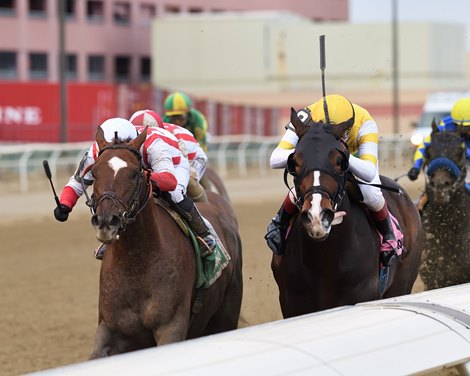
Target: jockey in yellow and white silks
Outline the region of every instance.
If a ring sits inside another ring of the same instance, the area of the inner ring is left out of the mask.
[[[357,178],[367,183],[380,184],[378,160],[378,126],[367,110],[351,102],[343,96],[334,94],[325,97],[327,104],[331,126],[350,124],[341,138],[347,143],[350,152],[349,169]],[[359,184],[364,199],[364,203],[370,211],[383,238],[382,250],[387,264],[395,257],[397,242],[386,203],[380,188],[368,185]],[[285,199],[281,208],[269,226],[266,238],[269,247],[277,254],[282,254],[287,227],[292,216],[297,210],[295,203],[295,192],[291,190]],[[286,126],[286,131],[278,145],[271,155],[270,164],[272,168],[285,168],[288,156],[293,152],[298,142],[298,137],[293,127],[289,122]],[[306,107],[303,111],[309,111],[314,122],[326,122],[324,110],[324,98]],[[303,116],[299,111],[299,117]]]

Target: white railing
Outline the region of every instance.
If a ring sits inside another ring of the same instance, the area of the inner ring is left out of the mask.
[[[177,343],[38,372],[38,376],[67,375],[71,376],[118,375],[138,374],[143,376],[152,375],[253,375],[398,375],[453,374],[468,375],[470,368],[470,300],[470,283],[421,293],[337,308]]]
[[[0,186],[7,183],[14,186],[14,189],[23,192],[30,190],[31,181],[39,174],[44,174],[42,163],[46,158],[49,163],[53,177],[56,177],[59,170],[72,173],[85,152],[90,147],[90,142],[82,142],[80,143],[54,144],[21,144],[0,146]],[[208,154],[210,165],[217,170],[221,177],[226,177],[230,174],[236,174],[244,177],[254,170],[257,174],[265,175],[270,171],[269,162],[270,155],[279,141],[279,137],[264,137],[252,135],[232,135],[228,136],[215,136],[211,138]],[[382,168],[401,168],[405,171],[405,167],[410,165],[412,149],[409,140],[405,137],[390,135],[392,136],[382,136],[379,143],[379,154]]]
[[[18,188],[21,192],[25,192],[29,190],[31,180],[33,175],[37,175],[38,171],[43,173],[43,160],[48,160],[51,171],[53,177],[57,176],[58,169],[63,168],[69,170],[75,167],[79,162],[86,151],[90,146],[90,142],[56,144],[50,143],[42,144],[34,143],[28,144],[2,145],[0,148],[0,179],[1,183],[13,183],[12,180],[17,180],[18,184]]]

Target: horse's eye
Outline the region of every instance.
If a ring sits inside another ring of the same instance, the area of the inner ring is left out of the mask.
[[[131,173],[131,178],[135,179],[136,178],[138,177],[139,173],[137,170],[133,170]]]
[[[336,165],[339,166],[342,164],[342,157],[340,156],[338,156],[336,160]]]

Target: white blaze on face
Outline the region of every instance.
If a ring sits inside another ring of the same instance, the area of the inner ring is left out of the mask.
[[[110,167],[114,172],[114,176],[115,178],[119,170],[128,166],[126,162],[120,158],[116,157],[112,157],[108,162],[108,164]]]
[[[310,220],[310,225],[307,229],[311,237],[319,239],[324,237],[329,232],[330,228],[326,229],[325,228],[322,223],[321,216],[322,210],[321,205],[322,195],[319,193],[313,193],[311,201],[311,207],[308,211],[309,216]],[[320,171],[313,171],[314,176],[313,185],[315,187],[320,185]]]

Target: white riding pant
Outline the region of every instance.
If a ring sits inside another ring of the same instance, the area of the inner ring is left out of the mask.
[[[177,180],[177,186],[175,190],[169,192],[174,202],[178,203],[182,201],[186,193],[189,181],[190,175],[189,163],[181,164],[176,167],[174,171],[175,176]]]
[[[196,173],[195,177],[199,183],[201,178],[204,174],[206,170],[207,166],[207,160],[204,159],[199,157],[196,157],[195,159],[191,161],[191,171],[192,169]]]
[[[385,200],[383,196],[382,192],[380,188],[364,184],[359,184],[360,189],[363,196],[363,202],[369,210],[373,212],[377,212],[383,208],[385,204]],[[373,179],[370,183],[375,184],[381,184],[378,167],[376,173]],[[357,177],[355,178],[359,181],[363,181]]]

